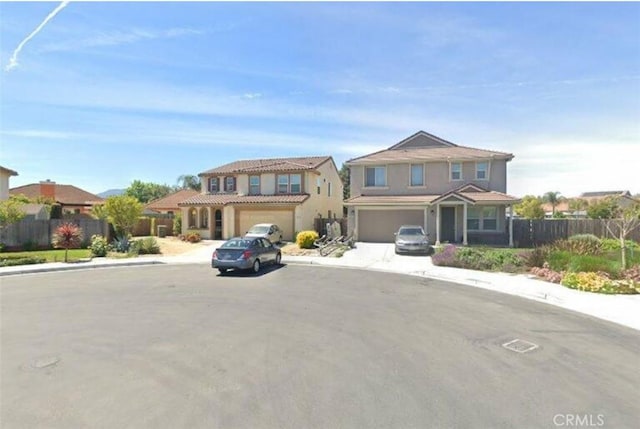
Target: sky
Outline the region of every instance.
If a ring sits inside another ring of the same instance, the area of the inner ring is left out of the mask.
[[[519,196],[556,191],[569,198],[588,191],[625,190],[640,192],[640,3],[317,3],[13,2],[0,2],[0,165],[20,173],[9,182],[14,187],[48,179],[97,193],[114,188],[126,188],[134,180],[174,185],[181,174],[196,174],[238,159],[317,155],[332,155],[339,169],[346,160],[388,147],[421,130],[461,145],[513,153],[516,157],[508,165],[508,194]]]

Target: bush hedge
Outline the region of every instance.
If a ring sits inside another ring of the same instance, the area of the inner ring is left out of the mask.
[[[320,237],[316,231],[308,230],[299,232],[296,236],[296,243],[300,249],[310,249],[314,247],[314,242]]]

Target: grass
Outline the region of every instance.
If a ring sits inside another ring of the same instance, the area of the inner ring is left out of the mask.
[[[41,258],[48,262],[64,262],[65,249],[58,249],[56,250],[44,250],[20,252],[4,252],[0,253],[0,260],[7,258],[15,259],[24,258]],[[73,262],[82,259],[91,257],[91,251],[88,249],[70,249],[68,252],[68,261]]]

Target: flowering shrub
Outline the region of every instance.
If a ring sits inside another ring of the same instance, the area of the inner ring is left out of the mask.
[[[180,238],[184,241],[186,241],[192,243],[196,243],[201,241],[201,236],[199,233],[192,231],[187,231],[186,235],[181,235]]]
[[[296,243],[300,249],[309,249],[313,248],[315,242],[319,237],[317,232],[309,230],[310,231],[302,231],[297,234],[296,239]]]
[[[487,249],[464,247],[456,247],[453,245],[446,245],[444,249],[432,257],[432,261],[434,265],[455,267],[478,270],[493,271],[515,272],[520,271],[525,264],[525,260],[518,254],[506,249]]]
[[[546,262],[542,267],[535,267],[531,268],[531,273],[549,282],[554,283],[560,283],[563,277],[563,273],[552,270]]]
[[[562,279],[561,284],[570,288],[585,291],[610,294],[635,294],[640,293],[640,283],[632,280],[611,280],[608,276],[601,273],[591,272],[580,272],[578,273],[566,273]]]
[[[634,281],[640,283],[640,265],[636,265],[626,270],[623,270],[620,275],[621,278]]]
[[[91,242],[89,248],[93,256],[99,257],[103,257],[107,255],[109,248],[108,242],[106,238],[101,235],[96,234],[91,237]]]
[[[457,267],[461,267],[460,263],[456,256],[457,251],[457,247],[453,245],[449,244],[432,256],[432,261],[434,265],[441,266]]]

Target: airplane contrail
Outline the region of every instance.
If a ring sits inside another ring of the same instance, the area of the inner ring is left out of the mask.
[[[5,71],[9,71],[19,65],[17,59],[18,55],[26,43],[30,40],[41,31],[44,26],[52,19],[65,7],[69,4],[69,1],[64,1],[56,7],[25,39],[20,42],[20,43],[14,51],[9,61],[9,64],[5,67]]]

